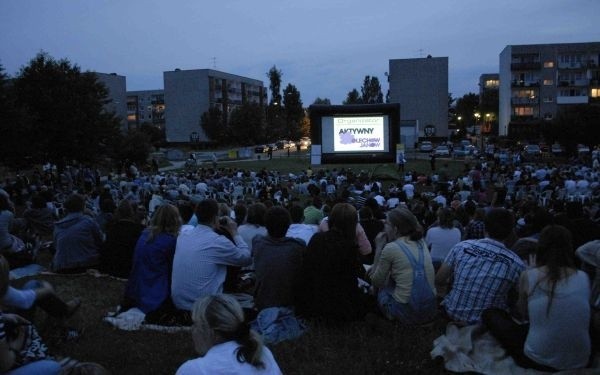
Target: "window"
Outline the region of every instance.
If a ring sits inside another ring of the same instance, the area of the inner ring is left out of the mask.
[[[591,97],[594,98],[599,98],[600,96],[600,88],[592,88],[591,91]]]
[[[515,107],[514,110],[514,115],[519,116],[532,116],[533,114],[533,108],[531,107]]]
[[[544,79],[543,81],[543,85],[546,86],[550,86],[554,84],[553,80],[549,79]]]
[[[553,98],[552,96],[548,96],[543,98],[543,102],[548,103],[549,103],[553,102]]]
[[[553,119],[553,117],[552,113],[545,113],[544,116],[544,120],[549,121]]]
[[[484,86],[487,88],[497,88],[499,85],[499,80],[490,79],[485,81]]]
[[[554,66],[554,62],[552,61],[545,61],[543,65],[544,68],[553,68]]]

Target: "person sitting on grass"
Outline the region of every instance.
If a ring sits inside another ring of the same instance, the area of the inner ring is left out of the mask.
[[[54,244],[56,251],[52,263],[52,271],[60,273],[76,273],[83,272],[88,268],[96,266],[100,263],[100,250],[103,240],[103,235],[97,222],[89,216],[84,214],[85,204],[85,200],[83,196],[77,194],[73,194],[67,198],[64,204],[67,214],[64,218],[56,222],[54,232]]]
[[[539,237],[539,245],[536,252],[536,265],[521,274],[519,284],[519,299],[517,305],[521,314],[521,318],[528,319],[529,324],[519,324],[514,321],[509,313],[500,309],[490,309],[483,312],[483,321],[493,335],[513,358],[519,366],[544,371],[570,370],[586,367],[590,356],[591,342],[589,333],[591,310],[589,302],[591,290],[588,275],[575,267],[571,233],[564,226],[550,225],[543,229]]]
[[[370,308],[368,297],[358,286],[358,277],[364,277],[364,269],[359,260],[358,245],[356,239],[356,228],[358,219],[356,209],[348,203],[338,203],[333,208],[329,216],[328,231],[316,233],[309,242],[305,255],[301,272],[302,286],[298,296],[297,312],[301,316],[309,318],[322,319],[327,323],[336,324],[362,319]]]
[[[196,215],[198,219],[198,224],[193,230],[182,233],[178,236],[173,264],[171,292],[173,302],[178,309],[190,311],[194,301],[200,297],[223,292],[223,287],[227,272],[227,266],[248,266],[251,262],[251,255],[247,245],[239,234],[235,223],[230,217],[223,217],[223,227],[230,233],[233,243],[225,236],[217,234],[214,230],[219,226],[218,205],[214,199],[207,199],[200,202],[196,208]]]
[[[447,315],[451,320],[468,324],[478,323],[481,319],[481,313],[487,308],[497,308],[508,311],[510,303],[509,293],[515,291],[520,274],[525,269],[525,265],[519,257],[505,246],[502,241],[511,236],[514,226],[514,217],[510,211],[500,208],[493,208],[485,217],[484,221],[486,237],[478,240],[469,240],[460,242],[451,249],[437,273],[435,279],[436,289],[440,292],[446,288],[451,281],[452,285],[450,290],[441,303]]]
[[[258,236],[253,239],[253,256],[256,274],[256,286],[254,296],[255,309],[259,311],[269,307],[291,307],[295,305],[294,292],[298,286],[303,254],[305,250],[304,240],[286,237],[286,233],[291,223],[290,214],[284,207],[274,206],[268,210],[265,219],[268,236]]]
[[[110,275],[122,278],[128,278],[132,268],[132,261],[135,247],[137,242],[144,227],[136,221],[136,212],[133,205],[130,200],[124,199],[119,202],[115,217],[107,224],[106,239],[101,248],[101,271]]]
[[[25,375],[42,374],[52,375],[61,373],[61,367],[59,363],[55,361],[47,359],[46,348],[37,334],[30,322],[19,315],[3,313],[0,304],[0,373],[14,375],[21,374]],[[4,298],[9,288],[9,264],[3,256],[0,256],[0,298]]]
[[[171,282],[172,267],[178,233],[181,226],[181,220],[177,208],[169,204],[164,204],[156,209],[155,213],[151,220],[150,227],[143,231],[136,244],[133,256],[133,265],[125,290],[125,296],[122,306],[123,308],[136,307],[147,314],[158,309],[163,306],[170,304]]]
[[[177,370],[176,375],[217,374],[278,374],[282,373],[270,350],[263,345],[259,335],[253,331],[245,320],[243,310],[235,298],[228,295],[220,294],[200,298],[193,304],[192,318],[194,322],[192,329],[192,337],[195,349],[201,357],[184,362]]]
[[[430,255],[423,237],[423,229],[412,212],[405,208],[397,208],[388,212],[384,231],[376,236],[376,253],[373,265],[369,270],[368,274],[374,287],[380,288],[377,295],[378,304],[383,314],[390,320],[397,320],[403,324],[409,325],[426,323],[434,320],[437,310],[434,283],[434,269]]]

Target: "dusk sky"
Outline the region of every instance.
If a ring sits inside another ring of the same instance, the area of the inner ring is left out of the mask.
[[[267,71],[274,65],[283,72],[283,88],[290,82],[298,88],[305,106],[310,105],[316,97],[329,98],[333,104],[340,104],[352,88],[359,90],[365,75],[378,76],[385,96],[388,87],[385,75],[390,59],[425,57],[429,54],[435,57],[449,56],[449,90],[456,98],[468,92],[477,92],[479,74],[498,72],[498,55],[507,44],[566,43],[600,41],[600,0],[507,0],[493,1],[471,0],[385,0],[381,1],[329,0],[280,1],[266,0],[245,1],[239,0],[206,1],[190,0],[158,1],[150,0],[0,0],[0,63],[9,75],[14,75],[42,49],[56,59],[65,58],[87,70],[125,75],[128,90],[163,89],[163,70],[211,68],[260,80],[268,87]]]

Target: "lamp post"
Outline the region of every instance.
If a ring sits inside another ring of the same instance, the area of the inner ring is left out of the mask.
[[[479,148],[480,152],[482,148],[481,139],[481,122],[480,124],[481,115],[479,112],[474,112],[474,116],[476,119],[475,127],[476,145]]]

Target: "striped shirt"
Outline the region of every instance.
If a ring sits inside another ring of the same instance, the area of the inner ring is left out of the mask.
[[[452,248],[444,261],[453,271],[453,283],[450,291],[442,303],[447,313],[454,320],[470,323],[475,323],[480,320],[482,312],[486,309],[493,308],[508,309],[508,293],[511,288],[516,287],[519,277],[525,266],[521,259],[501,243],[489,238],[478,240],[468,240],[459,243]]]

